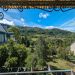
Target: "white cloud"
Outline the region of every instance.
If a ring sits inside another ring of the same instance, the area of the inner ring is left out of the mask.
[[[25,23],[24,22],[22,26],[25,26],[23,27],[28,26],[30,25],[26,23]]]
[[[12,17],[8,14],[5,12],[3,12],[4,16],[4,19],[0,20],[0,23],[11,25],[19,25],[23,26],[27,25],[25,22],[24,18],[16,18],[16,19]],[[18,12],[16,11],[11,11],[14,12]]]
[[[2,19],[1,21],[0,19],[0,23],[11,25],[15,25],[16,24],[12,21],[10,21],[6,19]]]
[[[25,19],[21,18],[21,21],[24,22],[24,20]]]
[[[72,18],[72,19],[59,26],[59,28],[70,31],[75,31],[75,18]]]
[[[16,25],[24,26],[26,24],[24,20],[22,19],[12,19],[12,22],[13,20]]]
[[[75,26],[75,18],[74,18],[70,20],[61,25],[60,27],[69,26]]]
[[[14,9],[10,9],[6,12],[5,13],[2,9],[2,11],[4,15],[4,19],[2,20],[0,20],[0,23],[11,25],[22,25],[20,26],[25,25],[25,22],[23,18],[21,18],[20,13],[18,10]],[[15,17],[16,17],[18,18],[15,18],[8,14],[9,13],[11,13],[15,15]],[[19,16],[17,16],[17,15],[18,15]]]
[[[6,12],[13,13],[17,13],[15,14],[20,13],[18,9],[8,9],[8,11]]]
[[[75,32],[75,27],[63,27],[65,28],[60,28],[60,29],[69,31],[74,32]]]
[[[47,26],[44,28],[48,29],[52,29],[57,27],[51,26]]]
[[[26,26],[36,27],[43,28],[42,25],[35,23],[32,22],[30,23]]]
[[[48,13],[40,13],[39,16],[39,18],[43,18],[45,19],[50,15]]]

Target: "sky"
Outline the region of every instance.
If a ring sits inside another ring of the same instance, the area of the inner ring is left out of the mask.
[[[0,19],[0,23],[2,23],[12,25],[25,26],[34,27],[38,27],[48,29],[57,28],[61,29],[75,32],[75,9],[70,10],[65,12],[60,11],[62,10],[58,11],[54,11],[54,10],[51,12],[44,11],[40,9],[25,9],[21,12],[17,9],[8,9],[8,11],[2,11],[4,10],[0,8],[0,12],[3,12],[4,16],[4,17],[1,21]],[[65,10],[64,8],[63,10]]]

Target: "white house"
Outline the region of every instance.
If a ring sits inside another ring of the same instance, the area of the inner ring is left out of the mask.
[[[70,49],[73,53],[74,52],[75,55],[75,42],[71,44]]]

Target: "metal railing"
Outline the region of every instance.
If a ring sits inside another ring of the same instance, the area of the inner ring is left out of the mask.
[[[18,74],[22,75],[26,75],[30,74],[28,75],[34,74],[35,75],[37,74],[42,75],[40,74],[49,75],[47,74],[51,75],[49,74],[54,75],[74,75],[74,72],[71,70],[52,70],[48,71],[49,70],[45,71],[27,71],[15,72],[1,72],[0,75],[20,75]]]

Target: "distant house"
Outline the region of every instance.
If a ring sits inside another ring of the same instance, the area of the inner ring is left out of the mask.
[[[71,44],[70,49],[74,54],[75,56],[75,42]]]
[[[8,41],[8,38],[12,37],[13,33],[7,31],[7,29],[9,26],[5,24],[0,24],[0,44],[4,43]]]

